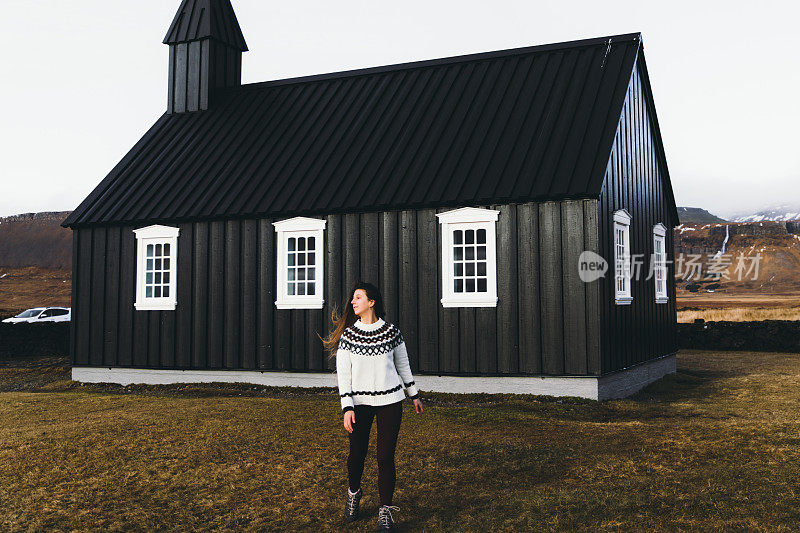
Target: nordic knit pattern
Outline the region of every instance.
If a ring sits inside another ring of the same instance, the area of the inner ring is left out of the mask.
[[[417,398],[418,392],[410,368],[407,351],[402,335],[397,327],[379,318],[375,323],[365,324],[359,320],[343,331],[337,350],[336,358],[338,383],[342,409],[346,411],[356,405],[387,405],[405,399],[404,386],[410,398]]]

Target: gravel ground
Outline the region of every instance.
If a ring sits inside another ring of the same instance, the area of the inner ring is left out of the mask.
[[[31,391],[51,391],[60,386],[72,383],[70,377],[69,357],[53,356],[42,356],[40,357],[23,357],[11,359],[0,360],[0,392]]]

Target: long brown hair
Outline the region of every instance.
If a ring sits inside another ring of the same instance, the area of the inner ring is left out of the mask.
[[[331,320],[334,325],[333,331],[325,338],[320,337],[326,350],[330,353],[330,358],[334,357],[337,349],[340,338],[345,329],[353,325],[359,319],[350,303],[356,290],[360,289],[364,290],[367,296],[368,300],[375,300],[373,311],[377,318],[383,318],[385,314],[382,296],[378,288],[369,282],[357,281],[350,292],[348,300],[343,303],[343,310],[340,316],[335,304],[331,314]]]

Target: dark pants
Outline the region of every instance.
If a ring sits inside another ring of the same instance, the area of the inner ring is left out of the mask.
[[[355,492],[359,488],[366,458],[373,417],[377,418],[377,444],[378,486],[381,505],[391,505],[396,479],[394,455],[402,417],[402,401],[382,406],[355,405],[354,409],[355,413],[355,422],[353,426],[353,432],[349,434],[350,449],[347,461],[350,491]]]

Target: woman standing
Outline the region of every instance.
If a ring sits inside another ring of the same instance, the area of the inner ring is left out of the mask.
[[[358,518],[360,497],[364,494],[360,486],[373,418],[377,419],[377,445],[378,483],[380,502],[378,521],[379,531],[393,531],[394,525],[391,509],[400,510],[391,504],[396,480],[394,454],[402,416],[402,402],[407,391],[418,414],[424,412],[410,369],[406,347],[398,327],[383,320],[384,312],[382,297],[376,286],[365,282],[357,282],[351,293],[350,305],[346,305],[341,317],[333,317],[335,329],[324,342],[329,351],[336,350],[336,363],[344,426],[349,434],[349,453],[347,461],[349,487],[345,509],[345,521],[350,522]]]

